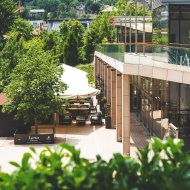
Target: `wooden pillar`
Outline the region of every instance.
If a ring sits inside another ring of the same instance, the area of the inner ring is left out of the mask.
[[[109,65],[107,65],[107,103],[109,104],[111,101],[111,66]]]
[[[97,57],[95,55],[94,64],[94,83],[96,80],[96,76],[98,73],[98,61],[99,61]]]
[[[122,75],[122,133],[123,151],[123,155],[131,156],[130,155],[130,76],[128,75]]]
[[[115,69],[111,69],[111,117],[112,119],[111,118],[112,125],[111,123],[112,128],[115,128],[116,126],[116,71]]]
[[[122,139],[121,140],[122,136],[122,77],[117,75],[120,73],[117,71],[115,72],[117,73],[116,76],[117,74],[116,81],[116,138],[117,142],[120,142]]]
[[[107,98],[107,84],[108,86],[107,81],[108,83],[107,76],[107,65],[105,62],[104,67],[104,94]]]

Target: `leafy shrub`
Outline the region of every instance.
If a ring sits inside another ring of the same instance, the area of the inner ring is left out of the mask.
[[[156,189],[169,190],[190,189],[190,155],[181,151],[183,145],[183,141],[170,139],[163,142],[156,138],[143,149],[139,149],[138,154],[138,160],[127,157],[125,157],[118,153],[114,154],[112,158],[107,162],[97,155],[97,160],[93,162],[80,157],[80,151],[75,149],[73,146],[63,143],[51,150],[48,146],[38,155],[33,147],[30,148],[31,153],[25,153],[23,157],[21,165],[14,162],[10,163],[16,167],[16,170],[11,174],[0,172],[0,189],[17,190],[31,190],[83,190],[87,189],[98,190],[146,190],[158,190]],[[35,167],[31,167],[31,160],[37,155],[40,159],[36,161]]]

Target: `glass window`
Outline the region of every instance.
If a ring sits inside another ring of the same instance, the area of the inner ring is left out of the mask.
[[[190,6],[186,5],[182,6],[181,7],[181,19],[190,19]]]
[[[179,20],[171,20],[170,23],[170,43],[179,43]]]
[[[190,95],[190,86],[185,84],[181,84],[180,93],[181,94],[180,99],[180,110],[190,110],[190,97],[189,99]]]
[[[170,19],[179,19],[179,6],[177,5],[170,5]]]
[[[170,82],[170,110],[179,110],[179,84],[174,82]]]
[[[180,43],[183,44],[190,44],[190,20],[181,20],[180,27]]]

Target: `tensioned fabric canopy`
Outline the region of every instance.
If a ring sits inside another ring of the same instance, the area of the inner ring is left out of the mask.
[[[85,72],[70,66],[65,64],[60,65],[64,68],[64,72],[61,78],[62,81],[68,85],[68,89],[62,94],[60,94],[60,97],[64,99],[82,99],[94,96],[99,94],[100,92],[100,90],[94,88],[89,86],[88,84],[87,73]]]

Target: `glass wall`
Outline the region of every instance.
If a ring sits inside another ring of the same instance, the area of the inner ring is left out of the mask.
[[[152,135],[154,135],[162,139],[164,139],[167,134],[168,130],[168,124],[169,120],[168,117],[169,103],[168,90],[169,86],[167,81],[158,80],[145,77],[136,76],[132,76],[131,79],[132,92],[131,101],[131,109],[142,122]]]
[[[168,6],[163,6],[158,8],[154,10],[153,11],[153,21],[152,25],[153,29],[153,35],[152,40],[153,44],[157,44],[168,45]]]
[[[179,46],[179,44],[182,45],[186,45],[190,44],[190,5],[179,5],[175,4],[177,5],[170,5],[169,8],[170,12],[169,14],[170,18],[169,29],[170,27],[169,40],[170,38],[169,42],[173,45],[175,45]]]

